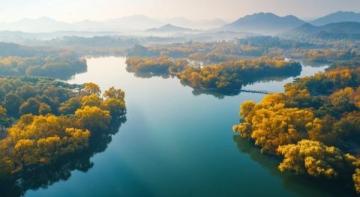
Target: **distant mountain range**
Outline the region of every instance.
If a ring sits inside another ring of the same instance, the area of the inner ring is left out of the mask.
[[[55,20],[51,18],[45,17],[34,19],[25,19],[10,23],[0,23],[0,31],[18,31],[34,33],[65,32],[88,32],[88,36],[95,32],[102,33],[118,33],[135,35],[138,32],[144,33],[155,32],[176,32],[197,30],[201,30],[205,33],[213,33],[222,32],[254,34],[275,35],[282,34],[298,28],[304,25],[310,29],[315,27],[334,23],[351,22],[360,22],[360,13],[350,12],[337,12],[324,16],[312,21],[305,21],[293,15],[283,16],[279,16],[272,13],[264,13],[262,12],[242,17],[231,23],[227,23],[223,20],[218,18],[207,20],[191,20],[184,18],[156,19],[141,15],[137,15],[102,21],[95,21],[87,20],[73,23],[69,23]],[[12,32],[8,32],[3,35],[9,36]],[[310,23],[314,27],[309,27]]]
[[[301,30],[306,30],[307,33],[314,31],[316,35],[322,32],[325,37],[325,33],[332,34],[327,36],[334,36],[335,33],[343,34],[346,33],[350,37],[348,30],[353,29],[357,29],[357,25],[356,22],[360,22],[360,13],[350,12],[344,12],[340,11],[335,13],[330,14],[309,22],[302,20],[293,15],[283,16],[278,16],[272,13],[258,13],[242,17],[235,21],[229,24],[223,26],[221,29],[226,31],[247,32],[269,35],[275,35],[295,30],[291,32],[301,32]],[[335,28],[345,28],[342,33]],[[316,26],[322,26],[318,28]]]
[[[182,26],[188,28],[205,29],[218,27],[227,23],[221,19],[203,20],[191,20],[184,18],[156,19],[141,15],[136,15],[114,19],[103,21],[95,21],[87,20],[73,23],[69,23],[58,21],[48,17],[44,17],[33,19],[23,19],[15,22],[9,23],[0,23],[0,31],[20,31],[34,33],[54,32],[59,31],[74,31],[97,32],[124,32],[141,31],[156,27],[170,23],[176,26]]]
[[[228,23],[222,19],[217,18],[213,19],[203,20],[190,20],[185,18],[177,17],[178,18],[174,18],[162,20],[165,23],[171,24],[177,26],[189,28],[194,29],[210,29],[220,27]]]
[[[156,26],[162,25],[163,23],[154,19],[145,16],[139,15],[135,15],[133,16],[125,17],[103,21],[92,21],[88,20],[79,22],[72,23],[68,23],[55,20],[51,18],[45,17],[38,18],[34,19],[25,19],[11,23],[0,24],[0,30],[16,31],[33,32],[42,33],[46,32],[67,31],[105,31],[127,31],[140,30],[150,28]]]
[[[272,13],[258,13],[256,14],[250,15],[240,18],[234,22],[226,25],[221,28],[224,30],[231,31],[248,32],[262,34],[277,34],[282,32],[287,31],[305,24],[306,22],[294,16],[290,15],[282,17],[276,15]]]
[[[174,32],[172,33],[181,32],[190,32],[195,31],[189,28],[186,28],[178,26],[176,26],[171,24],[167,24],[162,26],[161,27],[148,29],[147,32],[165,33],[170,33]]]
[[[307,23],[284,34],[283,36],[290,38],[295,38],[300,39],[305,38],[310,39],[308,38],[329,39],[360,39],[360,23],[358,22],[341,22],[337,23],[332,23],[320,26],[315,26],[311,24]]]
[[[349,22],[360,22],[360,13],[351,12],[347,12],[339,11],[319,18],[315,20],[310,22],[311,24],[319,26],[328,24],[332,23]]]

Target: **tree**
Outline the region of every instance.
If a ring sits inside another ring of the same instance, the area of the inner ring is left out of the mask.
[[[10,120],[8,116],[7,117],[7,112],[5,108],[4,107],[0,105],[0,132],[5,130],[5,128],[9,126],[10,122]]]
[[[303,140],[295,144],[291,144],[280,146],[276,151],[285,158],[282,161],[279,166],[280,171],[287,171],[285,170],[293,171],[300,174],[308,174],[312,176],[322,176],[332,178],[337,177],[340,171],[340,168],[344,168],[345,163],[345,158],[342,152],[338,149],[334,147],[329,147],[317,141]]]
[[[81,106],[81,98],[79,97],[73,97],[66,101],[61,104],[59,110],[62,114],[74,114],[76,110],[80,108]]]
[[[111,88],[105,91],[104,93],[104,97],[106,98],[110,98],[122,100],[125,98],[125,92],[120,89],[117,89],[113,87],[111,87]]]
[[[119,99],[111,98],[107,98],[103,103],[103,109],[104,109],[110,112],[110,113],[113,118],[117,118],[123,115],[124,115],[125,111],[126,110],[124,101]]]
[[[44,103],[40,103],[38,111],[38,114],[43,115],[50,114],[52,112],[51,108],[48,104]]]
[[[360,169],[358,169],[360,168],[356,169],[356,171],[353,175],[353,179],[355,187],[357,193],[360,193]]]
[[[33,115],[39,114],[39,112],[40,102],[36,99],[34,98],[30,98],[22,104],[21,105],[19,109],[21,115],[22,114],[35,114]]]
[[[90,132],[86,130],[74,128],[75,124],[69,117],[65,117],[50,115],[43,116],[23,115],[18,122],[8,129],[8,134],[4,139],[0,141],[0,151],[4,154],[0,161],[4,165],[9,167],[12,173],[24,170],[27,166],[36,165],[50,164],[64,155],[80,151],[87,147],[90,134]]]
[[[267,96],[257,105],[251,102],[245,102],[241,108],[242,122],[234,127],[234,131],[239,133],[241,136],[250,138],[254,140],[256,145],[260,146],[263,151],[274,154],[278,146],[297,142],[297,141],[301,140],[302,136],[306,135],[308,129],[307,126],[311,125],[314,119],[314,115],[311,110],[286,107],[284,103],[284,95],[280,94],[273,94]]]
[[[83,92],[87,95],[96,94],[94,95],[100,96],[101,92],[100,88],[97,84],[93,83],[89,82],[91,83],[85,83],[84,85]]]
[[[22,99],[16,95],[11,93],[5,96],[4,102],[4,106],[9,114],[13,116],[17,116],[19,112],[19,108],[22,102]]]
[[[78,109],[75,113],[75,117],[79,124],[81,128],[87,129],[89,130],[96,135],[108,129],[109,129],[110,119],[111,121],[110,113],[109,111],[103,110],[98,107],[92,106],[85,106],[84,108]]]
[[[84,106],[94,106],[99,107],[101,105],[102,101],[102,100],[98,95],[94,94],[90,94],[90,95],[85,96],[81,98],[81,105]]]

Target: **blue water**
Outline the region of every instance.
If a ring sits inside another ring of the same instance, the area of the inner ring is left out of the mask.
[[[232,131],[232,125],[237,123],[240,103],[249,99],[259,101],[264,95],[260,94],[246,93],[220,99],[211,95],[193,95],[190,87],[182,86],[176,78],[163,79],[159,77],[147,78],[138,78],[125,70],[125,59],[113,57],[88,58],[88,72],[77,75],[69,82],[73,83],[96,82],[103,89],[113,86],[126,90],[127,120],[113,137],[106,150],[92,157],[93,167],[86,172],[73,171],[69,179],[65,181],[60,181],[45,188],[31,190],[26,193],[26,197],[95,196],[170,196],[275,196],[330,196],[335,194],[317,185],[282,175],[276,170],[276,161],[259,153],[258,149],[243,141],[234,139]],[[285,80],[256,83],[244,88],[273,91],[282,91],[284,84],[294,79],[290,78]],[[309,75],[325,69],[325,67],[311,67],[307,66],[303,68],[302,76]]]

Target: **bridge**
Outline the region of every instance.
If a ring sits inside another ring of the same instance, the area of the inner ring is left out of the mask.
[[[257,90],[245,89],[241,89],[241,92],[255,93],[258,94],[271,94],[276,92],[272,92],[263,90]]]

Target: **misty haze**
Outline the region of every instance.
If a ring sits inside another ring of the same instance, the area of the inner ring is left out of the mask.
[[[131,197],[220,196],[348,197],[360,195],[360,1],[356,0],[215,0],[211,1],[199,0],[54,0],[14,0],[0,2],[0,197],[98,197],[127,196]]]

